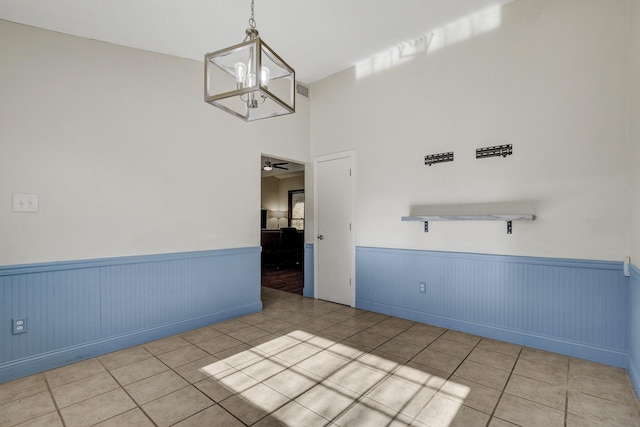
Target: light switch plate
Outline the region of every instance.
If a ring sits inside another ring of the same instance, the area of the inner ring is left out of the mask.
[[[39,212],[39,204],[38,195],[32,194],[21,194],[13,193],[13,212]]]

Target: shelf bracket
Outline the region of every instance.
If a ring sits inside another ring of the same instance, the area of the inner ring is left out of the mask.
[[[512,234],[512,221],[507,221],[507,234]]]

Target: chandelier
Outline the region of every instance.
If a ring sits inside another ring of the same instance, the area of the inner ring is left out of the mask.
[[[205,55],[205,102],[210,104],[246,121],[250,121],[294,113],[295,109],[295,71],[259,37],[254,18],[254,0],[251,0],[251,13],[245,39],[242,43],[220,50]]]

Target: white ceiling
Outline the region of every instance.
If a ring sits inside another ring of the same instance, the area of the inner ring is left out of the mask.
[[[255,0],[255,18],[261,37],[286,61],[295,68],[297,81],[311,83],[348,68],[378,53],[409,40],[417,39],[452,21],[494,5],[507,3],[513,0]],[[0,19],[135,48],[201,61],[205,53],[215,51],[243,41],[250,13],[250,0],[0,0]]]

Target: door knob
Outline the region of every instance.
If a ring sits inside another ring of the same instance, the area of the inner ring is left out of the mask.
[[[323,240],[324,238],[324,236],[320,234],[321,235],[319,235],[316,237],[320,240]]]

